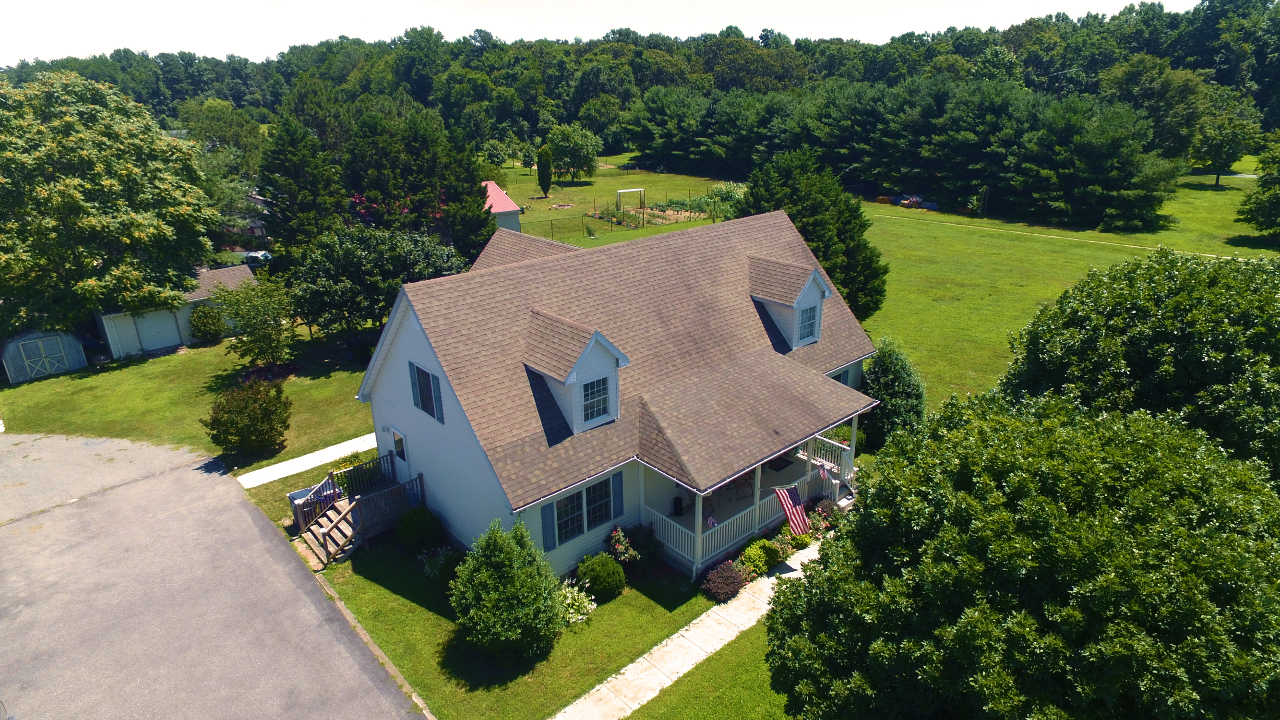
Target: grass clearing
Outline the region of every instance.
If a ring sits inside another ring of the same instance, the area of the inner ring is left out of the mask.
[[[9,433],[48,433],[129,439],[163,445],[185,446],[216,456],[221,451],[211,444],[199,419],[207,415],[215,394],[238,376],[245,364],[226,352],[226,345],[191,349],[186,352],[149,359],[133,359],[14,386],[0,386],[0,414]],[[373,431],[370,409],[354,399],[363,375],[364,365],[345,360],[338,343],[319,339],[301,342],[295,347],[300,371],[285,382],[285,394],[295,402],[284,449],[272,456],[245,460],[223,457],[231,464],[244,465],[232,471],[237,474],[314,451]]]
[[[541,720],[551,716],[694,619],[713,604],[674,572],[636,579],[623,595],[597,608],[589,622],[566,631],[548,657],[535,663],[492,659],[455,635],[454,615],[441,585],[424,575],[418,562],[399,550],[389,535],[384,535],[354,553],[350,561],[332,566],[323,572],[340,597],[440,720],[483,718],[498,720]]]
[[[763,623],[757,623],[692,669],[629,716],[634,720],[722,720],[729,717],[738,720],[786,720],[790,717],[785,713],[786,697],[771,690],[771,675],[764,661],[767,644]]]

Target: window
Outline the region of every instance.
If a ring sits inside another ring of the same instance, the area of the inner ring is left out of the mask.
[[[409,365],[414,405],[442,423],[444,422],[439,377],[410,362]]]
[[[586,491],[587,529],[590,530],[611,520],[613,513],[611,498],[611,481],[607,479],[588,487]]]
[[[393,430],[392,430],[394,450],[395,454],[400,460],[406,460],[404,437],[399,433]]]
[[[577,492],[556,502],[557,534],[558,542],[562,543],[583,534],[583,493]]]
[[[817,305],[802,309],[800,314],[799,335],[800,340],[808,339],[814,336],[816,332],[816,325]]]
[[[609,414],[609,401],[608,378],[606,377],[583,384],[583,406],[584,422],[589,422],[595,419]]]

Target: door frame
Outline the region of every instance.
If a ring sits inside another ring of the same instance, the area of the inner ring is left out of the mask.
[[[410,466],[407,436],[392,425],[388,425],[387,428],[391,435],[391,451],[394,457],[392,461],[395,465],[396,475],[396,480],[401,483],[407,483],[412,476]],[[398,448],[396,438],[401,439]],[[403,475],[400,474],[403,469]]]

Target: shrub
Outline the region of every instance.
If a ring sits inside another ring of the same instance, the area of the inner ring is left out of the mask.
[[[219,447],[231,452],[260,453],[280,446],[290,425],[292,401],[283,395],[282,381],[251,380],[224,390],[214,401],[209,417],[200,420],[212,442]]]
[[[703,584],[702,589],[707,595],[718,602],[726,602],[734,597],[747,583],[733,562],[726,561],[717,565],[708,572]]]
[[[753,569],[757,575],[762,575],[775,565],[780,562],[782,553],[776,545],[766,539],[757,539],[748,545],[741,555],[742,562]]]
[[[1258,717],[1275,715],[1275,686],[1253,680],[1274,677],[1280,650],[1280,566],[1275,561],[1276,538],[1280,535],[1280,502],[1261,464],[1233,459],[1201,433],[1142,413],[1087,414],[1062,397],[1031,400],[1019,408],[986,394],[965,402],[950,401],[917,433],[895,439],[877,459],[856,513],[847,515],[800,581],[779,585],[766,620],[772,681],[787,691],[793,715],[814,720],[900,718],[1093,718]]]
[[[456,578],[457,568],[465,558],[465,553],[450,546],[442,546],[420,553],[418,557],[424,565],[424,574],[437,580],[446,587]]]
[[[256,284],[245,282],[233,290],[218,286],[213,295],[214,300],[234,329],[236,336],[228,348],[228,353],[234,353],[246,361],[259,364],[281,363],[290,360],[292,343],[296,340],[294,311],[291,293],[280,281],[261,276]]]
[[[493,654],[517,653],[528,658],[548,653],[567,621],[563,587],[522,523],[517,522],[510,532],[504,531],[496,518],[485,533],[477,539],[472,550],[457,569],[457,577],[450,585],[450,602],[458,618],[457,623],[471,641]]]
[[[657,561],[661,558],[664,551],[662,542],[657,538],[653,525],[649,523],[630,526],[624,529],[624,533],[629,542],[631,547],[638,555],[638,559],[629,564],[636,570],[642,570],[652,568]]]
[[[828,498],[825,498],[816,505],[816,511],[829,519],[835,518],[839,510],[838,505],[832,500]]]
[[[733,566],[741,576],[744,582],[748,583],[753,581],[759,577],[760,573],[753,567],[744,563],[741,558],[732,561]]]
[[[862,392],[880,401],[880,405],[865,416],[864,422],[860,423],[860,434],[864,439],[863,452],[876,452],[883,447],[890,435],[897,430],[909,431],[923,422],[926,408],[924,384],[902,348],[890,338],[883,336],[878,344],[877,351],[864,377]]]
[[[790,543],[792,548],[796,550],[801,550],[809,546],[812,541],[809,534],[803,534],[799,535],[790,536]]]
[[[625,588],[626,581],[623,567],[610,555],[603,552],[597,555],[585,557],[577,566],[577,576],[586,591],[602,601],[606,601],[620,595]]]
[[[396,524],[396,538],[407,551],[416,554],[420,552],[448,546],[448,538],[442,523],[438,517],[427,506],[420,506],[410,510],[400,517]]]
[[[192,336],[199,343],[215,343],[221,340],[227,334],[228,328],[220,311],[208,304],[198,304],[192,310],[189,321]]]
[[[585,622],[591,613],[597,606],[590,596],[572,580],[566,580],[562,586],[562,597],[565,609],[566,623],[570,625]]]

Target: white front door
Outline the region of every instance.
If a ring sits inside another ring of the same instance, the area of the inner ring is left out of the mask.
[[[393,461],[395,465],[395,472],[396,480],[401,483],[407,482],[410,478],[410,472],[407,457],[406,441],[403,435],[392,427],[391,431],[392,439],[392,448],[395,456]]]
[[[136,325],[142,350],[154,350],[181,345],[182,343],[175,317],[172,312],[164,311],[155,311],[135,318]]]

